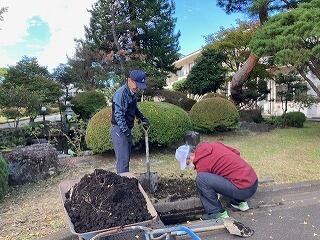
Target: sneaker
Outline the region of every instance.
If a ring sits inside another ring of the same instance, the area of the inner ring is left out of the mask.
[[[218,219],[222,219],[229,218],[228,212],[225,210],[224,212],[216,214],[216,218]]]
[[[237,204],[231,204],[232,207],[241,211],[245,211],[249,210],[249,207],[247,202],[246,201],[244,202],[240,202],[240,203],[236,205]]]
[[[203,217],[204,220],[222,219],[229,218],[228,212],[225,209],[224,211],[220,213],[220,212],[216,214],[204,214]]]

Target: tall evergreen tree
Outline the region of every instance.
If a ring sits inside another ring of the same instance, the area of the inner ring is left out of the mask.
[[[108,56],[112,56],[112,59],[108,58],[108,62],[117,65],[123,76],[131,64],[127,65],[128,61],[141,61],[161,70],[164,73],[174,72],[176,70],[173,66],[173,62],[177,60],[179,47],[178,40],[180,33],[174,33],[176,19],[173,16],[175,6],[173,1],[165,0],[99,0],[93,7],[91,11],[91,17],[89,26],[85,28],[86,33],[84,41],[94,49],[101,50]]]
[[[202,51],[202,55],[197,59],[195,64],[183,85],[185,89],[191,93],[196,94],[202,95],[209,92],[216,92],[225,81],[225,76],[227,71],[222,65],[226,58],[225,54],[217,51],[211,48],[207,48]]]

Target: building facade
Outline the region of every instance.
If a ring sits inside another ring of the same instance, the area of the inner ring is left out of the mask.
[[[179,69],[176,74],[171,74],[167,80],[167,88],[172,90],[172,85],[176,82],[183,79],[187,77],[195,63],[196,58],[201,55],[201,50],[192,53],[188,55],[183,57],[175,62],[174,65]],[[271,79],[268,82],[268,87],[270,91],[266,100],[258,102],[258,104],[263,110],[263,114],[266,115],[278,116],[283,114],[283,107],[282,103],[277,96],[277,92],[278,90],[275,81]],[[301,109],[298,104],[296,104],[293,102],[289,102],[287,112],[298,111],[302,112],[309,118],[320,118],[320,104],[314,104],[309,108],[305,109]],[[310,73],[308,77],[313,80],[313,81],[318,88],[320,88],[320,81],[314,76]],[[311,89],[308,84],[308,94],[313,96],[317,96],[315,92]],[[287,73],[289,69],[283,68],[277,72]],[[227,90],[228,94],[230,93],[230,89]],[[227,85],[230,86],[230,84]]]

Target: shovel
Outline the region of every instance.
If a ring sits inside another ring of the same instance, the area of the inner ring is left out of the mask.
[[[147,172],[145,173],[139,174],[141,175],[137,178],[144,189],[145,190],[150,193],[154,193],[157,189],[159,180],[159,176],[156,173],[152,172],[151,171],[149,156],[149,144],[148,133],[150,126],[144,126],[142,127],[145,135],[145,139],[146,155],[146,162]]]

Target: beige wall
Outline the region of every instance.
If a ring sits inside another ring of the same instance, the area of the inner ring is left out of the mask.
[[[186,56],[180,59],[174,63],[175,67],[179,69],[176,74],[171,74],[167,80],[167,87],[168,89],[172,89],[172,84],[175,82],[184,78],[186,78],[194,64],[196,58],[201,55],[201,50],[199,50]]]

